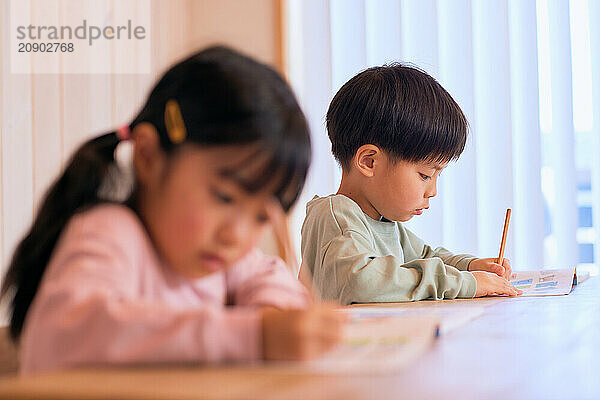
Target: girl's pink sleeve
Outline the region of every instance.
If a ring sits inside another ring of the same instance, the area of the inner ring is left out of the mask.
[[[267,256],[258,249],[253,249],[248,255],[229,269],[227,275],[228,292],[232,294],[232,303],[239,305],[274,306],[282,309],[291,308],[304,308],[310,303],[310,298],[306,289],[290,271],[288,267],[279,257]]]
[[[172,306],[161,303],[141,301],[136,293],[140,283],[139,275],[132,266],[136,264],[136,242],[126,235],[136,235],[135,229],[109,229],[103,232],[108,220],[94,218],[83,224],[73,224],[63,236],[26,319],[25,327],[21,340],[21,372],[26,373],[82,365],[96,365],[142,363],[195,362],[216,362],[230,360],[255,360],[262,357],[261,317],[258,310],[241,308]],[[110,221],[115,215],[103,215]]]

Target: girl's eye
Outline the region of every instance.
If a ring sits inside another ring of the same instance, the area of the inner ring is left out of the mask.
[[[230,196],[224,193],[217,190],[213,190],[213,196],[218,200],[223,203],[228,204],[233,202],[233,198]]]
[[[257,217],[257,221],[261,224],[267,223],[269,219],[267,215],[265,214],[259,214]]]
[[[430,178],[432,177],[421,173],[419,173],[420,177],[424,180],[432,179]]]

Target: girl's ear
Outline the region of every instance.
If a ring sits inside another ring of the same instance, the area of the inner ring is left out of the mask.
[[[166,154],[161,148],[159,136],[155,127],[151,123],[144,122],[135,126],[132,132],[132,138],[135,144],[134,149],[134,156],[133,160],[136,176],[139,182],[145,187],[151,187],[158,183],[163,175],[166,164]]]
[[[357,150],[353,160],[354,165],[360,173],[367,177],[373,177],[376,165],[380,162],[383,155],[382,151],[376,146],[371,144],[367,144],[362,146]]]

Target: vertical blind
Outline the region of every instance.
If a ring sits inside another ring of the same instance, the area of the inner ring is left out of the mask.
[[[305,202],[316,194],[325,195],[336,191],[341,174],[331,155],[324,122],[329,101],[345,81],[367,67],[392,62],[402,62],[418,66],[440,81],[460,105],[470,123],[470,134],[465,151],[459,160],[446,168],[438,183],[438,194],[427,213],[410,221],[407,225],[432,246],[442,245],[456,252],[468,252],[484,257],[497,256],[506,207],[514,209],[506,252],[517,269],[584,265],[594,272],[593,261],[600,255],[600,238],[596,231],[600,224],[600,29],[595,22],[600,19],[600,2],[581,0],[340,0],[287,0],[287,34],[286,49],[289,78],[309,119],[313,138],[315,160],[301,201],[295,212],[294,231],[298,243]],[[572,49],[576,27],[589,43],[583,57]],[[573,83],[575,79],[592,94],[592,102],[580,101],[581,107],[573,107],[580,94]],[[593,123],[583,129],[576,129],[575,117],[582,114]],[[589,76],[577,73],[581,68],[590,72]]]

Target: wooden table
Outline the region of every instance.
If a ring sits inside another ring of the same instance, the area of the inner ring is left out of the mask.
[[[600,399],[600,277],[592,277],[574,289],[570,295],[551,297],[493,298],[436,302],[427,301],[393,306],[412,308],[427,307],[453,307],[488,306],[482,316],[440,338],[412,367],[386,375],[369,375],[369,370],[360,376],[334,376],[300,375],[282,371],[241,367],[225,368],[177,367],[67,371],[23,378],[13,378],[0,380],[0,398],[21,399],[249,399],[448,399]]]

